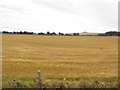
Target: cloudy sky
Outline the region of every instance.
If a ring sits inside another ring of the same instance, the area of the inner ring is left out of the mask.
[[[12,31],[24,31],[43,32],[48,32],[46,31],[55,32],[61,32],[65,33],[80,32],[100,32],[113,31],[117,31],[118,27],[118,1],[120,0],[0,0],[0,28],[1,30]]]

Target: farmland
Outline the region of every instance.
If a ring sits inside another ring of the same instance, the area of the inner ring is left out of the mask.
[[[2,57],[3,57],[2,61],[3,77],[4,81],[6,81],[11,78],[32,78],[37,77],[37,70],[41,70],[42,71],[42,75],[44,80],[61,80],[65,78],[69,80],[79,80],[83,79],[90,80],[108,81],[116,81],[117,83],[118,69],[118,37],[116,36],[108,36],[104,37],[100,36],[84,36],[86,37],[78,36],[52,36],[32,35],[21,35],[7,34],[3,34],[3,53]]]

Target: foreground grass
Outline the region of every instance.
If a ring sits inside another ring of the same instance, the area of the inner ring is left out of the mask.
[[[4,78],[3,81],[3,88],[117,88],[117,80],[115,77],[114,80],[109,78],[109,80],[100,81],[96,80],[89,79],[83,78],[81,79],[77,77],[71,77],[69,78],[49,78],[48,80],[44,80],[43,83],[40,83],[38,79],[36,78],[28,78],[12,79]]]

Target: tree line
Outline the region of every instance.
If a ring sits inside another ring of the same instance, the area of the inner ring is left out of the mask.
[[[114,31],[109,31],[103,34],[98,34],[98,36],[120,36],[120,32]]]
[[[13,31],[13,32],[6,31],[2,31],[3,34],[18,34],[31,35],[35,34],[40,35],[63,35],[70,36],[72,34],[66,34],[59,32],[58,34],[54,32],[52,32],[52,33],[48,31],[49,32],[43,33],[44,32],[37,33],[24,31],[18,31],[20,32],[16,31],[18,32]]]
[[[46,33],[41,32],[39,33],[30,32],[24,31],[18,31],[20,32],[16,31],[18,32],[13,31],[13,32],[6,31],[2,31],[3,34],[27,34],[25,35],[29,34],[28,35],[32,34],[45,35],[58,35],[54,32],[50,33],[49,31]],[[60,33],[59,31],[59,35],[64,35],[64,33]]]
[[[69,33],[65,34],[60,32],[58,34],[54,32],[52,32],[52,33],[48,31],[49,32],[43,33],[44,32],[37,33],[24,31],[18,31],[20,32],[16,31],[18,32],[14,31],[12,32],[6,31],[2,31],[3,34],[18,34],[31,35],[35,34],[38,35],[55,35],[68,36],[120,36],[120,32],[114,31],[109,31],[105,33],[96,35],[80,35],[79,33],[67,34]]]

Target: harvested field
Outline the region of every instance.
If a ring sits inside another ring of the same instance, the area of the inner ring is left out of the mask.
[[[118,37],[116,36],[108,36],[104,37],[100,36],[88,36],[84,37],[80,36],[50,36],[30,35],[17,35],[3,34],[3,63],[3,78],[14,77],[15,78],[33,78],[37,76],[36,70],[40,70],[42,71],[42,75],[44,80],[61,80],[65,78],[67,78],[67,80],[71,80],[75,81],[83,79],[87,80],[92,79],[92,80],[109,81],[117,81],[118,71]]]

